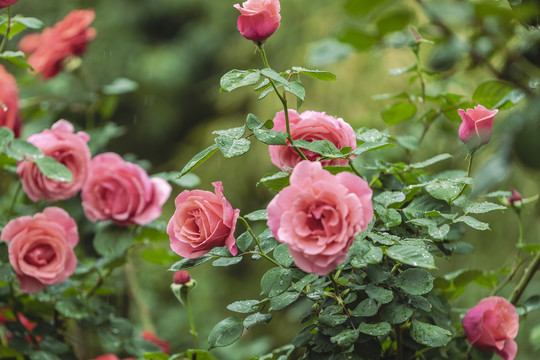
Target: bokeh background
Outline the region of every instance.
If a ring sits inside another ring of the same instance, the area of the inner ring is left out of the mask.
[[[63,72],[49,82],[38,82],[30,75],[13,67],[8,70],[18,75],[24,118],[33,119],[25,123],[24,136],[42,130],[63,117],[83,128],[101,127],[109,121],[118,125],[109,127],[111,138],[108,148],[146,166],[151,173],[180,170],[193,155],[214,142],[210,131],[243,125],[249,111],[264,120],[271,119],[282,106],[272,93],[260,102],[249,87],[230,93],[220,93],[219,78],[230,69],[263,68],[253,43],[242,38],[236,28],[237,11],[232,0],[64,0],[50,1],[22,0],[16,5],[15,12],[40,18],[50,27],[74,8],[95,8],[97,36],[87,50],[77,74]],[[346,120],[354,127],[387,128],[380,113],[393,102],[376,96],[403,92],[419,95],[422,89],[413,71],[395,77],[391,69],[405,68],[417,61],[409,45],[413,36],[407,26],[413,24],[430,43],[420,43],[420,62],[431,73],[425,77],[427,95],[453,92],[470,101],[479,83],[498,78],[517,88],[520,83],[533,88],[539,84],[540,40],[534,17],[537,2],[505,1],[460,1],[282,0],[282,27],[265,43],[270,63],[276,71],[298,66],[332,71],[338,80],[328,83],[304,78],[307,96],[301,110],[323,111]],[[125,315],[132,317],[141,329],[152,329],[178,351],[192,346],[186,314],[169,290],[172,274],[166,270],[179,258],[168,249],[168,239],[164,237],[130,252],[131,275],[117,270],[107,285],[128,297],[110,301],[124,306]],[[533,96],[496,116],[492,142],[478,154],[473,171],[479,194],[514,187],[527,197],[540,193],[540,112]],[[258,297],[258,282],[267,265],[246,261],[231,268],[214,268],[208,263],[190,271],[199,284],[193,294],[194,310],[203,345],[209,331],[219,320],[232,315],[225,306],[233,301]],[[211,181],[223,181],[226,198],[244,214],[265,207],[273,194],[261,185],[254,186],[263,175],[277,170],[271,163],[265,146],[255,143],[248,155],[226,160],[218,153],[194,172],[201,178],[200,189],[211,190]],[[466,239],[476,247],[474,252],[438,262],[440,275],[461,268],[491,270],[512,262],[518,230],[516,216],[509,210],[481,217],[492,225],[489,233],[467,230]],[[214,351],[220,359],[243,359],[289,343],[300,328],[299,320],[309,304],[301,302],[274,318],[270,324],[253,328],[235,345]],[[437,118],[410,160],[421,161],[444,151],[455,156],[434,169],[466,169],[465,149],[456,136],[460,121],[456,115]],[[540,316],[533,314],[523,321],[518,338],[518,359],[537,359],[540,352]],[[90,119],[86,105],[96,96],[89,89],[99,89],[120,77],[130,79],[139,86],[131,93],[109,96]],[[533,204],[524,208],[525,243],[538,244],[540,207]],[[453,305],[468,309],[490,291],[473,283]],[[388,128],[392,136],[421,135],[423,126],[414,119]],[[161,264],[140,260],[148,248],[163,252]],[[405,159],[409,154],[391,148],[381,153],[389,160]],[[163,219],[167,220],[173,210],[172,198],[165,208]],[[529,286],[531,294],[540,287],[539,277]],[[449,34],[433,20],[440,19],[453,33]],[[13,51],[22,33],[7,46]],[[96,138],[93,148],[98,152],[103,150]],[[172,197],[185,189],[175,185]],[[525,26],[512,17],[517,11]],[[98,355],[101,349],[90,349],[89,354]],[[512,287],[506,287],[502,295],[508,295]]]

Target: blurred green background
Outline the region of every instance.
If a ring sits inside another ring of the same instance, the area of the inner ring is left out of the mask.
[[[8,70],[18,74],[24,117],[33,120],[25,122],[24,137],[41,130],[60,118],[66,118],[82,128],[101,125],[111,108],[110,121],[122,126],[123,135],[112,139],[107,149],[151,163],[150,172],[180,170],[192,156],[213,142],[211,131],[242,125],[250,111],[262,120],[271,119],[282,106],[272,94],[261,101],[248,87],[231,93],[219,93],[219,78],[230,69],[263,68],[253,43],[242,38],[236,29],[237,11],[232,0],[63,0],[53,1],[21,0],[14,8],[15,13],[41,18],[50,27],[74,8],[95,8],[98,35],[88,48],[78,75],[64,72],[52,80],[42,83],[15,67]],[[389,69],[404,68],[415,63],[415,55],[408,44],[413,40],[407,25],[415,25],[422,36],[433,42],[420,45],[420,63],[432,72],[426,78],[426,94],[435,96],[448,91],[470,100],[479,83],[497,78],[513,86],[538,84],[540,58],[538,29],[528,29],[511,16],[517,12],[522,20],[534,24],[529,16],[538,12],[535,6],[512,9],[507,1],[462,1],[282,0],[281,27],[266,43],[270,64],[276,71],[298,66],[328,70],[337,75],[337,81],[328,83],[305,78],[307,97],[300,110],[324,111],[349,122],[353,127],[387,128],[380,114],[393,100],[376,100],[375,95],[404,92],[420,95],[420,85],[413,72],[393,77]],[[517,189],[526,197],[539,193],[540,147],[540,112],[529,103],[522,102],[496,116],[492,142],[476,156],[473,177],[478,178],[478,191]],[[125,310],[142,328],[150,326],[177,351],[191,346],[186,315],[168,288],[172,277],[167,265],[153,265],[141,260],[142,248],[131,252],[131,265],[137,269],[135,279],[131,280],[118,271],[113,279],[130,291]],[[214,324],[233,314],[225,308],[231,301],[258,297],[258,282],[267,264],[247,261],[226,270],[206,264],[190,271],[199,284],[192,298],[200,335],[203,341]],[[211,182],[222,180],[228,200],[244,214],[265,207],[273,194],[257,182],[263,175],[277,170],[271,163],[265,146],[257,142],[247,155],[227,160],[217,154],[194,172],[201,178],[200,189],[211,190]],[[508,210],[481,218],[492,225],[490,233],[467,230],[466,239],[476,246],[473,253],[438,262],[440,274],[463,268],[494,269],[512,261],[518,232],[515,214]],[[243,359],[289,343],[300,328],[299,320],[309,304],[298,303],[268,324],[249,331],[234,346],[214,351],[220,359]],[[456,136],[460,122],[456,113],[452,118],[438,117],[411,160],[420,161],[442,152],[452,153],[455,157],[432,170],[466,169],[465,149]],[[94,122],[89,123],[86,105],[94,99],[88,88],[98,89],[120,77],[131,79],[139,85],[136,91],[108,99],[109,107],[102,105]],[[537,359],[540,349],[540,316],[525,318],[517,339],[519,346],[518,359]],[[528,205],[523,215],[526,242],[538,244],[540,207]],[[453,305],[468,309],[490,291],[472,284]],[[412,120],[390,127],[392,136],[413,135],[419,138],[423,127],[419,121]],[[405,159],[409,154],[391,148],[382,153],[389,160]],[[167,220],[174,210],[172,198],[167,205],[162,219]],[[433,20],[440,19],[456,33],[448,34]],[[168,249],[167,238],[147,246]],[[530,294],[539,288],[540,279],[536,278],[529,288]],[[8,44],[8,48],[14,50],[21,34]],[[175,186],[172,197],[184,189]],[[99,355],[99,349],[91,349],[91,355]],[[509,295],[510,285],[502,294]]]

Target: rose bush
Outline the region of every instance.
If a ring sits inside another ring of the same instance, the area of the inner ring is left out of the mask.
[[[87,218],[94,222],[98,221],[111,220],[120,225],[136,224],[143,225],[155,220],[162,213],[162,206],[167,200],[171,191],[171,186],[164,180],[160,178],[149,178],[148,174],[138,165],[125,161],[116,153],[104,153],[94,157],[91,162],[88,177],[82,189],[82,205]]]
[[[365,230],[373,218],[373,207],[371,201],[372,191],[363,179],[355,175],[345,172],[333,175],[323,169],[319,162],[311,163],[307,161],[303,161],[296,166],[290,177],[290,186],[284,188],[268,205],[268,225],[277,240],[287,244],[297,266],[304,271],[321,275],[326,275],[334,269],[347,258],[348,251],[358,233]]]
[[[301,139],[306,141],[323,140],[327,140],[331,142],[339,149],[350,147],[353,151],[356,147],[356,140],[354,132],[351,126],[342,119],[333,117],[323,112],[309,111],[305,111],[299,115],[295,110],[288,110],[291,136],[293,140]],[[294,168],[302,159],[296,151],[289,145],[270,145],[269,150],[272,163],[284,171],[287,168]],[[279,111],[273,119],[274,125],[272,130],[286,132],[286,123],[284,111]],[[349,160],[347,159],[328,159],[320,161],[325,166],[333,165],[338,166],[346,166]],[[306,156],[308,160],[314,161],[322,156],[309,150],[301,149],[302,153]]]
[[[235,4],[234,7],[241,12],[237,21],[237,27],[243,37],[256,42],[263,41],[272,35],[280,26],[280,4],[278,0],[249,0],[242,3],[242,6]]]
[[[57,207],[48,207],[41,213],[37,213],[33,217],[25,216],[12,220],[5,226],[0,235],[2,241],[9,243],[9,260],[20,282],[20,290],[29,293],[34,293],[42,290],[48,285],[61,283],[73,273],[78,263],[73,249],[78,242],[78,235],[76,222],[62,209]]]
[[[60,120],[53,124],[50,130],[47,129],[40,133],[32,135],[26,140],[42,151],[45,156],[49,156],[54,158],[69,169],[72,175],[72,182],[67,182],[50,179],[43,175],[36,164],[30,161],[21,161],[16,168],[24,190],[30,199],[34,201],[42,200],[49,201],[55,201],[67,199],[77,194],[82,188],[87,177],[90,164],[91,155],[87,144],[90,138],[88,134],[82,131],[75,133],[73,125],[69,122],[65,120]]]
[[[0,127],[4,126],[12,130],[17,138],[20,135],[21,125],[18,102],[18,90],[15,78],[6,71],[4,67],[0,65],[0,103],[4,104],[0,110]]]

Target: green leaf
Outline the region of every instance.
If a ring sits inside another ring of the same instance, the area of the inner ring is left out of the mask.
[[[402,223],[402,218],[400,213],[395,209],[390,208],[388,209],[381,206],[377,204],[374,204],[374,209],[375,211],[383,222],[385,227],[389,228],[397,226]]]
[[[266,176],[261,179],[259,183],[261,183],[265,186],[272,191],[277,192],[281,191],[285,187],[290,185],[289,181],[290,173],[283,172],[279,172],[272,175]]]
[[[172,265],[172,267],[168,270],[172,271],[176,271],[185,270],[199,265],[208,261],[213,258],[213,256],[206,254],[202,256],[194,259],[186,258],[183,259]]]
[[[302,278],[295,283],[291,288],[293,290],[300,292],[309,284],[313,282],[319,278],[320,277],[316,274],[308,274]]]
[[[377,195],[372,199],[385,207],[388,207],[393,204],[400,203],[404,201],[405,201],[406,197],[404,193],[399,191],[386,191]]]
[[[261,210],[257,210],[250,213],[246,215],[243,217],[251,221],[266,221],[268,220],[268,216],[266,208]]]
[[[297,81],[293,81],[295,82],[289,82],[289,84],[285,86],[285,90],[293,94],[299,99],[303,101],[305,100],[305,96],[306,94],[304,86],[299,82]]]
[[[357,330],[351,329],[347,329],[330,338],[331,342],[338,344],[341,347],[346,349],[353,345],[356,340],[357,340],[359,336],[359,332]]]
[[[331,327],[335,327],[339,325],[344,323],[348,318],[348,316],[346,315],[323,314],[318,317],[319,322],[327,326]]]
[[[287,80],[274,70],[267,68],[260,70],[261,75],[262,75],[270,79],[287,86],[289,83]]]
[[[138,83],[132,80],[125,78],[120,77],[114,80],[111,84],[103,86],[102,90],[103,94],[108,95],[119,95],[136,91],[139,87]]]
[[[24,140],[20,139],[13,139],[9,147],[9,155],[15,159],[21,161],[25,159],[32,159],[43,158],[44,156],[40,149],[39,149],[34,145]]]
[[[287,140],[288,136],[286,132],[278,131],[274,130],[258,129],[254,129],[253,132],[257,140],[258,140],[268,145],[287,145]]]
[[[449,331],[440,327],[433,325],[414,320],[411,327],[411,337],[417,342],[424,345],[432,347],[436,347],[445,346],[449,343],[452,338],[452,333]]]
[[[369,284],[368,284],[365,290],[368,296],[376,301],[381,304],[386,304],[392,301],[393,297],[393,292],[384,288],[376,286],[376,285],[371,283]]]
[[[249,247],[252,243],[253,242],[253,238],[250,233],[247,231],[243,233],[236,239],[236,244],[239,250],[242,251],[247,251]]]
[[[43,23],[40,19],[32,17],[24,17],[21,15],[16,15],[12,20],[23,25],[27,28],[34,29],[41,29],[44,27]]]
[[[370,242],[366,240],[354,242],[350,250],[351,256],[354,256],[351,261],[351,265],[356,268],[363,268],[370,264],[377,264],[381,262],[383,257],[383,252],[379,247],[373,246]]]
[[[285,267],[289,267],[293,262],[293,259],[289,251],[288,246],[287,244],[280,244],[274,249],[273,256],[276,261],[281,265]]]
[[[240,263],[242,259],[242,256],[237,256],[233,257],[222,257],[213,261],[212,265],[216,267],[221,267],[234,265]]]
[[[391,331],[391,325],[385,322],[380,322],[378,323],[372,324],[362,323],[358,326],[357,330],[362,333],[367,334],[373,336],[383,336],[387,334]]]
[[[299,293],[295,292],[291,292],[287,291],[282,293],[281,294],[270,299],[270,310],[273,311],[281,310],[288,306],[298,299],[299,295]]]
[[[428,293],[433,287],[433,278],[430,273],[422,269],[410,268],[400,273],[396,278],[396,285],[406,292],[412,295],[422,295]]]
[[[297,147],[309,150],[316,153],[328,158],[343,158],[344,156],[338,148],[331,142],[327,140],[321,140],[307,141],[302,139],[294,140],[294,145]]]
[[[272,314],[268,313],[262,314],[264,313],[256,313],[250,315],[245,318],[243,322],[243,326],[247,329],[249,329],[255,325],[263,323],[268,323],[270,322],[272,318]]]
[[[60,300],[55,303],[55,309],[61,314],[69,318],[75,319],[79,320],[87,317],[91,315],[90,306],[87,299],[79,295],[78,296],[68,297],[61,297]]]
[[[376,315],[380,306],[378,304],[374,299],[368,298],[360,302],[356,308],[350,312],[351,315],[357,317],[370,317]]]
[[[338,38],[341,42],[349,44],[355,47],[359,51],[365,51],[369,50],[377,43],[378,39],[371,34],[367,33],[364,29],[351,27],[347,28],[339,34]]]
[[[141,256],[144,260],[155,264],[164,265],[168,265],[172,261],[177,260],[177,255],[170,254],[170,252],[163,248],[148,248],[142,252]]]
[[[4,153],[5,152],[5,148],[14,138],[14,134],[12,130],[4,126],[0,127],[0,154]]]
[[[220,347],[227,346],[237,341],[241,336],[243,332],[244,328],[241,320],[235,317],[229,317],[216,324],[210,332],[208,338],[209,348],[211,349],[216,347]]]
[[[0,58],[3,58],[7,60],[16,66],[20,68],[27,69],[34,69],[27,63],[25,55],[22,51],[5,51],[2,53],[0,53]],[[12,35],[13,35],[10,31],[10,39]]]
[[[504,210],[508,207],[488,202],[479,202],[469,201],[465,204],[461,204],[458,202],[461,198],[456,201],[456,205],[462,206],[464,212],[467,213],[477,214],[481,214],[489,212],[496,210]]]
[[[213,132],[211,133],[220,136],[231,137],[229,138],[239,139],[245,134],[246,130],[245,131],[246,127],[245,125],[241,126],[228,129],[211,131]]]
[[[212,144],[212,145],[195,155],[184,167],[179,174],[179,178],[190,172],[200,165],[216,152],[218,149],[218,144]]]
[[[410,164],[407,166],[410,168],[418,169],[427,167],[439,162],[442,161],[452,158],[453,156],[449,154],[445,153],[444,153],[431,158],[422,162],[421,162]]]
[[[272,268],[266,272],[263,276],[261,280],[261,288],[263,293],[271,297],[278,295],[284,292],[289,286],[291,282],[292,278],[291,272],[289,269],[277,268]]]
[[[430,269],[434,269],[435,268],[433,255],[426,249],[422,247],[418,246],[408,245],[396,245],[391,247],[386,250],[386,255],[395,260],[409,265]]]
[[[447,224],[443,224],[442,226],[438,227],[434,226],[428,228],[428,232],[430,237],[436,240],[444,240],[444,239],[449,232],[451,227]]]
[[[133,237],[131,232],[124,228],[112,227],[107,227],[109,228],[100,229],[96,234],[93,241],[94,247],[97,253],[107,258],[113,258],[122,256],[131,245],[133,241]]]
[[[406,305],[402,304],[398,302],[392,302],[384,307],[382,311],[382,320],[392,325],[404,323],[406,321],[411,317],[414,312],[414,309]]]
[[[389,125],[394,125],[408,120],[414,117],[416,113],[416,106],[412,103],[402,101],[404,102],[399,102],[394,104],[383,111],[381,115],[384,121]]]
[[[462,216],[454,220],[455,224],[457,222],[462,222],[475,229],[481,231],[490,230],[489,225],[489,224],[480,221],[472,217],[468,216]]]
[[[237,88],[247,86],[254,85],[258,83],[260,79],[260,72],[257,70],[237,70],[235,69],[228,72],[221,78],[220,83],[221,88],[225,91],[229,92]]]
[[[386,142],[367,142],[363,144],[354,149],[351,153],[352,154],[357,155],[361,155],[367,152],[372,151],[378,150],[385,147],[390,146],[394,146],[396,145]]]
[[[390,33],[402,30],[413,21],[414,17],[414,13],[406,8],[400,8],[383,13],[385,15],[381,17],[376,21],[376,25],[379,31],[379,35],[383,36]]]
[[[215,139],[215,141],[219,148],[225,158],[230,158],[240,156],[246,153],[250,148],[250,141],[245,138],[237,139],[226,136],[220,136]]]
[[[489,80],[479,85],[474,92],[472,98],[473,102],[480,104],[489,109],[492,109],[496,105],[507,95],[514,89],[512,86],[507,83],[501,81],[495,80]]]
[[[40,158],[35,158],[32,160],[37,166],[41,173],[48,178],[54,180],[62,182],[73,182],[71,171],[64,165],[60,163],[55,159],[51,157],[42,157]]]
[[[261,302],[257,300],[244,300],[242,301],[237,301],[227,305],[227,309],[238,313],[253,313],[257,311],[258,311],[258,306]]]
[[[299,73],[306,75],[318,80],[327,81],[335,81],[337,77],[333,74],[327,71],[313,70],[306,69],[302,67],[293,67],[292,70]]]

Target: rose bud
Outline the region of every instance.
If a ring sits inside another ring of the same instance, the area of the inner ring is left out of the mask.
[[[15,137],[19,137],[20,133],[21,123],[19,115],[19,107],[18,103],[19,101],[18,90],[15,78],[11,74],[6,71],[4,67],[0,65],[0,103],[4,105],[0,107],[0,127],[4,126],[14,131]]]
[[[156,336],[153,332],[149,331],[142,331],[141,334],[141,338],[158,346],[163,353],[169,354],[171,349],[170,348],[170,344],[166,341]]]
[[[10,6],[18,2],[20,0],[0,0],[0,9]]]
[[[468,340],[472,345],[483,351],[493,351],[506,360],[513,360],[517,352],[517,345],[514,339],[517,335],[519,327],[519,318],[513,305],[504,298],[495,296],[482,299],[479,303],[468,311],[463,319],[462,324]]]
[[[518,205],[515,203],[521,202],[523,199],[522,195],[515,189],[513,188],[510,189],[511,195],[511,196],[507,198],[508,203],[512,206]]]
[[[493,123],[494,116],[498,113],[498,109],[491,111],[481,105],[477,105],[472,109],[468,109],[465,111],[459,108],[458,113],[462,119],[462,123],[459,129],[459,139],[466,144],[470,151],[473,151],[490,141],[492,133]]]
[[[280,4],[278,0],[249,0],[242,3],[242,7],[237,3],[233,6],[241,12],[237,21],[237,27],[243,37],[256,42],[260,42],[265,40],[269,37],[279,28],[281,17],[279,13],[280,9]]]
[[[354,241],[356,235],[362,231],[366,230],[373,218],[372,191],[366,181],[359,177],[345,171],[335,175],[323,169],[320,162],[301,161],[294,169],[290,177],[290,186],[286,187],[277,194],[267,207],[268,215],[268,226],[277,240],[287,245],[296,265],[303,271],[320,275],[327,275],[346,259],[350,247]]]
[[[184,271],[176,271],[174,274],[173,281],[174,283],[179,285],[183,285],[190,282],[192,280],[188,271],[182,270]]]

